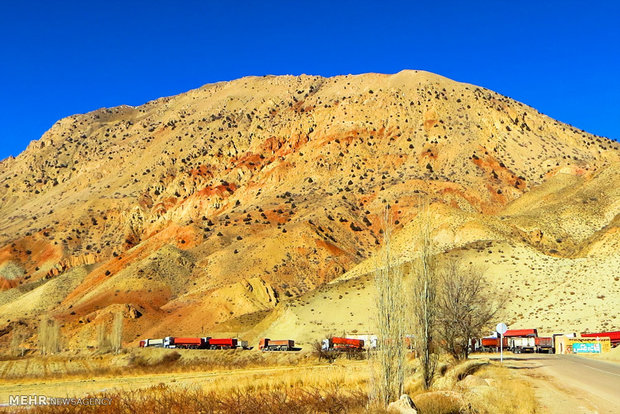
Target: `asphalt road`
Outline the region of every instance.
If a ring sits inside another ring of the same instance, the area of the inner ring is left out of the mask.
[[[507,367],[518,370],[522,373],[531,378],[536,389],[537,396],[545,407],[551,413],[602,413],[620,414],[620,364],[592,359],[585,357],[569,355],[524,354],[514,355],[508,353],[504,359],[504,363]]]

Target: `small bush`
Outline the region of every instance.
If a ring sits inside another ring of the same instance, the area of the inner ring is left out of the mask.
[[[337,352],[333,350],[324,350],[322,347],[322,342],[317,340],[312,344],[313,353],[320,361],[324,359],[329,363],[333,363],[338,356]]]
[[[421,394],[414,398],[414,402],[420,413],[425,414],[460,414],[466,412],[466,405],[461,394],[450,391],[434,391]]]

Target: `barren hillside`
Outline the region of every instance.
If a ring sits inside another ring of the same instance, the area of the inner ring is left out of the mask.
[[[120,106],[62,119],[17,157],[0,161],[0,341],[10,341],[12,328],[21,324],[34,332],[38,317],[45,312],[60,320],[71,346],[95,345],[95,326],[120,308],[126,314],[125,341],[134,345],[139,337],[170,335],[203,335],[216,330],[255,337],[262,334],[295,336],[308,341],[331,330],[372,330],[372,285],[368,282],[382,238],[382,215],[387,202],[392,205],[397,260],[406,263],[414,256],[419,205],[429,199],[435,216],[433,235],[439,255],[453,255],[483,266],[500,289],[511,289],[510,322],[553,330],[620,329],[614,310],[620,307],[618,215],[620,211],[620,147],[618,143],[560,123],[523,104],[486,89],[419,71],[404,71],[394,75],[372,74],[326,78],[315,76],[250,77],[211,85],[136,107]]]

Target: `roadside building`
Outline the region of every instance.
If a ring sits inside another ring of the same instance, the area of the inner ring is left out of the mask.
[[[611,343],[609,337],[570,337],[562,335],[555,336],[555,354],[595,354],[607,352],[611,351]]]

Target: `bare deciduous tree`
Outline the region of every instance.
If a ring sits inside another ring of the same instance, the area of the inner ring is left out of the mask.
[[[97,342],[99,350],[103,352],[112,351],[117,353],[121,350],[122,346],[123,319],[123,315],[121,311],[114,313],[111,330],[108,333],[108,325],[105,321],[98,325],[97,330]]]
[[[385,407],[391,402],[399,398],[403,391],[405,372],[405,353],[404,342],[406,323],[406,297],[404,291],[403,275],[402,266],[392,263],[391,240],[391,232],[389,220],[389,206],[385,213],[384,226],[384,244],[375,272],[376,295],[377,350],[373,355],[373,396],[379,404]]]
[[[60,351],[60,328],[56,320],[47,317],[42,319],[39,324],[38,335],[40,352],[45,355],[48,354],[52,354]]]
[[[100,352],[108,352],[111,347],[110,339],[107,333],[107,327],[105,322],[101,322],[97,327],[97,346]]]
[[[312,346],[313,354],[317,356],[319,360],[325,359],[330,364],[334,362],[338,356],[338,352],[334,350],[323,349],[323,345],[322,341],[318,340],[313,342]],[[328,338],[330,337],[332,336],[328,336]]]
[[[28,335],[23,325],[19,325],[12,330],[11,342],[10,346],[12,355],[17,356],[23,356],[26,348],[21,347],[21,344],[27,339]]]
[[[455,260],[449,260],[440,273],[440,291],[438,303],[438,335],[444,349],[458,360],[467,359],[469,354],[469,347],[471,339],[479,337],[494,319],[499,311],[501,301],[495,293],[490,290],[482,270],[478,268],[461,268]]]
[[[430,207],[426,204],[420,214],[421,227],[419,253],[413,265],[412,275],[412,292],[413,298],[412,302],[413,326],[417,351],[421,368],[424,388],[428,389],[432,382],[438,358],[435,349],[434,337],[436,332],[437,312],[437,288],[438,282],[436,260],[432,250],[432,243],[430,231],[431,225]]]
[[[123,315],[121,311],[115,313],[113,322],[112,331],[112,338],[111,343],[113,351],[117,353],[121,350],[122,346],[123,319]]]

